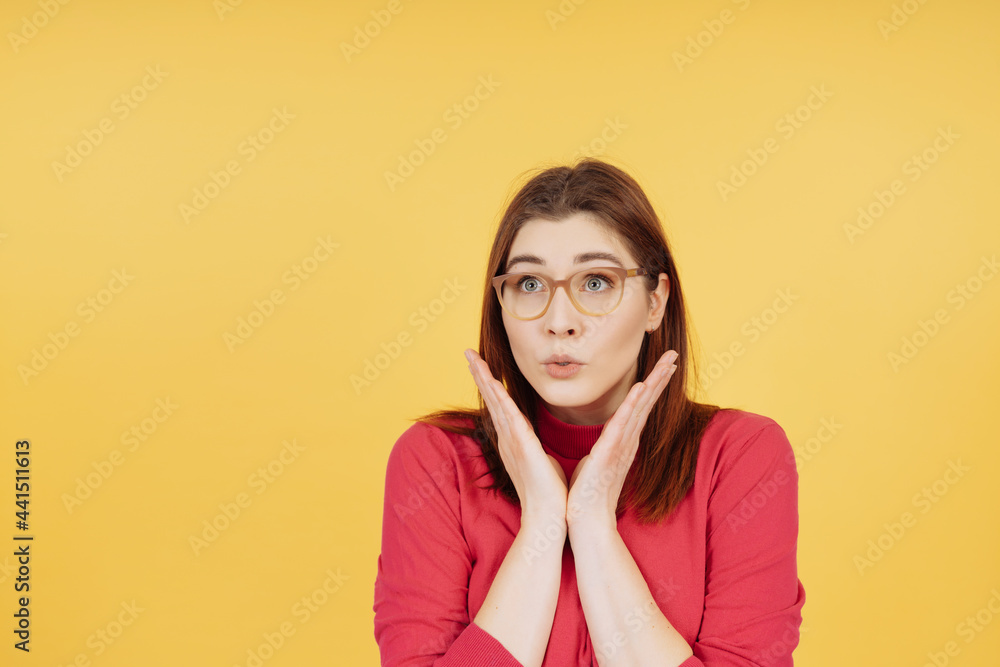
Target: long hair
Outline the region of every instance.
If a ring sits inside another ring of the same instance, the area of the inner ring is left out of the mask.
[[[686,320],[686,309],[677,270],[658,216],[636,180],[620,169],[601,160],[586,158],[571,166],[559,166],[537,171],[510,200],[499,224],[490,254],[483,294],[479,353],[495,378],[505,385],[512,400],[532,424],[536,424],[537,393],[517,367],[502,319],[502,310],[490,279],[502,273],[517,231],[530,219],[560,220],[579,212],[586,212],[624,245],[647,274],[640,278],[651,293],[656,288],[660,272],[669,277],[669,292],[663,324],[645,336],[638,358],[638,379],[647,377],[661,356],[669,349],[677,350],[676,372],[651,409],[641,435],[639,447],[620,494],[617,516],[632,502],[641,524],[662,521],[681,501],[693,484],[702,432],[720,406],[694,402],[688,395],[688,384],[696,385],[698,376]],[[500,458],[496,429],[483,398],[477,392],[479,409],[443,409],[414,419],[477,440],[494,482],[482,488],[495,490],[515,504],[520,504],[516,490]]]

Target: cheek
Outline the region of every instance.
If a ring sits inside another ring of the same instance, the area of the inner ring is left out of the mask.
[[[589,343],[598,345],[603,350],[609,351],[613,347],[628,347],[637,338],[640,342],[645,332],[646,313],[636,305],[623,303],[617,311],[606,317],[594,319],[589,327],[585,329],[585,337]]]
[[[614,367],[616,373],[619,366],[629,366],[635,361],[644,338],[646,317],[644,312],[634,308],[623,312],[613,321],[608,321],[602,326],[596,326],[589,337],[588,344],[589,348],[598,352],[600,356],[609,367]]]
[[[516,320],[512,321],[508,321],[505,315],[504,323],[512,352],[517,362],[527,362],[531,356],[533,349],[532,337],[529,328],[524,326],[523,323]]]

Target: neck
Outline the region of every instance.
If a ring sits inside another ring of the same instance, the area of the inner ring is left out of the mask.
[[[554,416],[539,398],[537,404],[537,412],[536,423],[539,439],[543,445],[556,454],[568,459],[579,459],[588,454],[604,429],[604,424],[595,424],[585,425],[568,423]]]

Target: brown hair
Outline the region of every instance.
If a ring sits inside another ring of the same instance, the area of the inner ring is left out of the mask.
[[[638,358],[638,377],[645,378],[666,350],[677,350],[676,372],[652,408],[642,433],[639,448],[624,484],[617,509],[619,517],[628,503],[634,503],[641,523],[662,521],[681,501],[693,484],[702,432],[720,406],[697,403],[688,397],[689,378],[695,386],[698,376],[694,357],[689,358],[690,344],[685,305],[676,268],[660,220],[638,183],[621,169],[597,159],[585,158],[570,166],[542,169],[528,180],[510,200],[497,228],[483,289],[482,318],[478,352],[495,378],[504,384],[512,400],[532,424],[536,424],[537,393],[516,366],[503,322],[501,308],[490,279],[502,273],[517,231],[525,222],[536,218],[558,221],[578,212],[587,212],[624,244],[647,274],[643,279],[649,291],[655,290],[661,272],[669,277],[669,292],[663,324],[645,337]],[[514,504],[520,504],[516,490],[500,458],[496,430],[481,394],[478,409],[442,409],[414,420],[477,439],[494,482],[486,488],[500,492]]]

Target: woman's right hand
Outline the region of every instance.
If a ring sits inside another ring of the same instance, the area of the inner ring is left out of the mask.
[[[567,479],[558,461],[544,451],[529,420],[518,408],[507,392],[503,384],[494,378],[486,362],[473,350],[467,348],[466,355],[470,362],[469,368],[491,415],[498,437],[498,448],[504,466],[511,478],[521,503],[522,520],[528,517],[547,519],[554,515],[565,521],[568,491]]]

